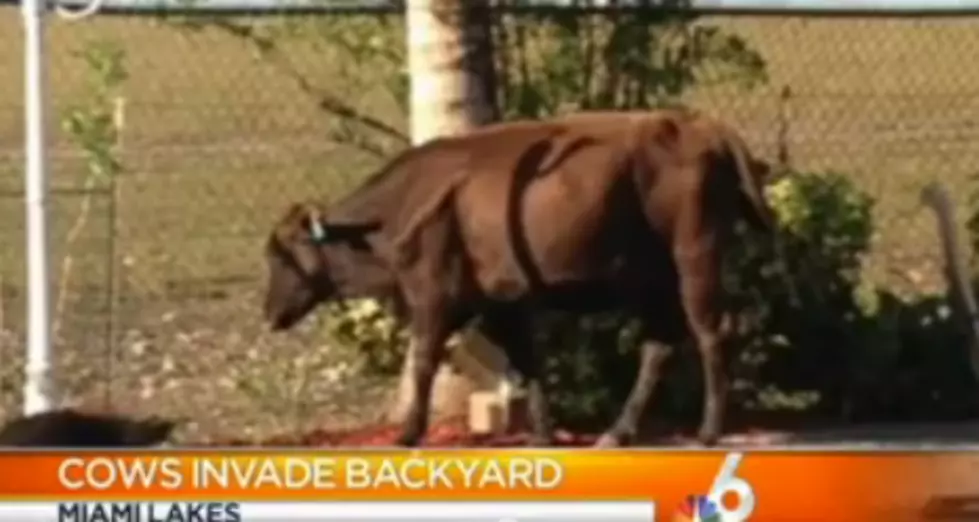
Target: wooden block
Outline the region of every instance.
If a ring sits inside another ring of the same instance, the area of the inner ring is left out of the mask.
[[[503,413],[497,393],[490,391],[477,391],[470,394],[469,415],[469,429],[471,433],[484,435],[498,432],[503,421],[502,417]]]
[[[469,428],[472,433],[482,435],[512,433],[524,430],[526,426],[527,410],[527,401],[523,394],[510,395],[508,403],[504,404],[500,394],[494,391],[479,391],[470,394],[469,421]]]

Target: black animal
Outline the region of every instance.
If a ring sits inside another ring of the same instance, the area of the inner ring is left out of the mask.
[[[92,447],[155,446],[167,441],[176,424],[172,421],[156,418],[137,420],[115,415],[90,414],[69,409],[60,409],[11,420],[0,428],[0,446],[27,447]]]

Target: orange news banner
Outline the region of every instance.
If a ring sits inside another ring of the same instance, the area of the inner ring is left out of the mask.
[[[199,500],[271,501],[332,500],[510,500],[655,500],[657,520],[673,520],[679,504],[690,494],[707,494],[728,453],[724,451],[581,450],[508,450],[396,450],[270,452],[248,451],[199,452],[195,451],[135,452],[0,453],[0,500],[43,500],[50,501],[95,500],[186,501]],[[921,509],[936,496],[979,493],[979,453],[921,452],[874,452],[746,451],[734,475],[752,485],[756,506],[748,520],[762,522],[823,521],[838,522],[884,520],[892,522],[926,520]],[[493,462],[505,467],[513,460],[542,459],[560,467],[560,480],[543,490],[489,485],[481,488],[447,487],[443,484],[417,489],[389,486],[347,488],[343,477],[345,464],[355,459],[360,466],[397,466],[413,459],[435,464]],[[255,463],[282,467],[302,461],[336,464],[333,487],[283,489],[272,486],[195,486],[191,477],[203,461],[215,467],[233,462],[242,470]],[[147,486],[137,484],[127,487],[119,481],[104,489],[79,485],[85,464],[102,459],[92,472],[105,478],[107,464],[122,467],[168,460],[185,480],[177,484],[160,479]],[[65,468],[66,460],[74,457],[73,467]],[[64,483],[64,472],[73,481],[71,486]]]

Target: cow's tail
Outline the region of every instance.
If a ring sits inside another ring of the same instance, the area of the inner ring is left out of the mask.
[[[753,216],[744,216],[758,223],[770,234],[775,255],[782,266],[788,266],[785,246],[785,242],[775,217],[763,194],[762,177],[754,170],[760,168],[753,159],[749,157],[748,148],[741,138],[731,130],[727,130],[725,141],[739,179],[741,191],[749,202]],[[792,274],[782,271],[782,282],[792,303],[800,303],[800,291]]]
[[[748,201],[754,214],[753,218],[766,228],[771,229],[775,228],[775,218],[764,196],[761,179],[755,171],[757,167],[752,159],[748,157],[747,147],[740,137],[733,132],[727,129],[725,139],[727,151],[732,160],[739,179],[741,191]]]

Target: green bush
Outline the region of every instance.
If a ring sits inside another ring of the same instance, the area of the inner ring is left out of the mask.
[[[754,302],[759,319],[746,337],[741,359],[750,370],[742,399],[748,407],[762,409],[804,408],[811,412],[857,420],[912,420],[963,418],[976,410],[975,383],[969,369],[967,347],[961,328],[954,322],[947,295],[925,296],[906,301],[886,290],[875,288],[860,280],[861,264],[873,234],[873,200],[857,188],[845,174],[832,173],[795,173],[769,189],[767,195],[780,223],[778,250],[765,243],[745,241],[747,253],[736,259],[732,267],[735,294]]]
[[[966,418],[976,414],[978,406],[976,384],[970,369],[966,338],[962,329],[954,322],[948,296],[940,295],[918,297],[912,300],[903,300],[887,291],[878,291],[873,312],[865,314],[855,328],[859,344],[853,348],[849,363],[850,393],[850,418],[856,420],[950,420]]]
[[[545,370],[551,411],[558,425],[575,429],[607,424],[613,420],[626,397],[636,376],[636,361],[637,329],[634,323],[616,314],[606,314],[582,318],[565,314],[549,314],[539,319],[536,331],[536,342],[546,354]]]
[[[353,349],[360,355],[362,372],[376,375],[396,375],[402,366],[410,340],[409,332],[399,324],[376,299],[359,299],[344,303],[331,305],[324,315],[324,329],[329,338],[339,345]]]
[[[751,328],[741,333],[745,344],[740,359],[753,382],[740,388],[741,398],[749,408],[818,407],[831,410],[841,406],[844,379],[838,373],[844,363],[847,347],[853,344],[851,325],[861,314],[857,297],[860,286],[861,261],[869,246],[872,233],[872,199],[857,188],[847,176],[839,173],[794,172],[769,187],[766,194],[779,223],[775,242],[745,234],[727,261],[726,283],[739,308],[752,316]]]

